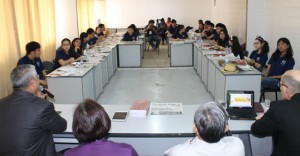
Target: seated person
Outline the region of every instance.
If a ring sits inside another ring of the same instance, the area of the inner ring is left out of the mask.
[[[109,34],[109,30],[105,28],[105,25],[103,24],[99,24],[98,26],[100,29],[100,34],[99,32],[98,36],[103,36],[105,39]]]
[[[165,41],[166,40],[167,40],[166,36],[167,37],[166,33],[167,31],[167,26],[163,17],[160,21],[158,31],[162,40],[162,45],[164,45]]]
[[[202,32],[204,29],[204,25],[203,20],[199,20],[198,22],[199,26],[197,30],[194,32],[198,33],[202,33]]]
[[[100,29],[101,28],[97,26],[95,29],[95,35],[93,35],[97,38],[98,38],[99,41],[97,42],[102,41],[105,39],[104,36],[100,36],[99,34],[101,33]]]
[[[261,84],[261,90],[263,90],[266,88],[274,89],[278,88],[278,84],[280,81],[282,74],[283,74],[287,71],[293,69],[294,65],[295,65],[295,61],[293,57],[293,50],[289,40],[286,38],[280,38],[277,42],[277,48],[275,52],[272,55],[268,63],[268,65],[265,73],[265,77],[263,77]]]
[[[144,32],[146,32],[146,37],[148,37],[149,42],[154,52],[155,51],[156,51],[160,44],[161,39],[159,35],[158,36],[158,31],[157,27],[154,26],[154,20],[149,20],[148,25],[145,27]],[[156,44],[154,46],[154,42],[155,40]]]
[[[89,49],[89,43],[88,45],[89,38],[87,33],[83,32],[80,34],[80,38],[81,42],[80,48],[82,52],[86,49]]]
[[[79,58],[83,55],[83,53],[80,47],[81,46],[81,42],[80,38],[74,38],[72,42],[70,54],[71,57],[74,57],[75,60]]]
[[[110,130],[111,126],[111,122],[110,118],[102,106],[93,100],[87,99],[78,105],[74,112],[73,119],[72,127],[74,135],[80,144],[80,145],[72,149],[68,150],[63,154],[66,156],[94,156],[98,155],[109,156],[136,156],[138,155],[134,148],[130,145],[123,143],[117,143],[106,139]]]
[[[204,29],[204,30],[201,35],[203,35],[201,36],[205,39],[213,40],[214,37],[216,33],[216,30],[214,28],[214,24],[210,22],[209,24],[208,22],[207,29]]]
[[[13,69],[10,75],[11,83],[12,81],[13,92],[9,95],[0,99],[0,122],[2,125],[0,129],[0,156],[53,156],[57,155],[54,144],[52,133],[60,133],[66,130],[67,126],[67,122],[55,111],[53,103],[45,100],[46,94],[41,93],[39,88],[40,82],[35,69],[33,65],[26,64],[24,65],[19,65]]]
[[[239,42],[238,38],[236,36],[232,36],[230,40],[229,39],[229,44],[231,48],[231,52],[233,53],[235,57],[240,58],[242,60],[244,60],[243,50],[242,49]]]
[[[138,34],[138,36],[141,35],[135,24],[131,24],[130,27],[132,27],[134,29],[134,33]]]
[[[61,47],[63,47],[57,50],[54,64],[53,70],[55,70],[60,67],[63,66],[73,63],[75,60],[74,58],[70,56],[70,46],[71,42],[68,38],[64,38],[61,42]]]
[[[226,27],[223,23],[219,23],[216,25],[216,29],[214,30],[216,30],[216,34],[214,36],[214,40],[213,38],[214,42],[218,42],[217,41],[219,37],[220,31],[222,30],[226,31],[225,32],[228,36],[227,37],[229,38],[228,32]]]
[[[168,17],[166,23],[168,29],[170,27],[172,22],[171,23],[171,19],[172,18]]]
[[[221,30],[219,36],[218,34],[219,37],[217,41],[217,44],[216,45],[222,49],[229,47],[230,47],[229,42],[229,38],[227,33],[223,30]]]
[[[259,36],[255,39],[254,44],[255,49],[250,55],[251,62],[255,68],[261,72],[263,71],[263,69],[265,66],[268,59],[269,46],[268,42],[263,39],[263,38]]]
[[[176,32],[177,28],[177,21],[174,19],[172,19],[172,21],[171,25],[168,30],[168,34],[171,35],[172,35]]]
[[[245,154],[243,142],[239,138],[230,136],[225,136],[225,134],[228,130],[228,117],[225,112],[224,108],[215,102],[208,102],[208,103],[201,105],[195,113],[194,118],[194,122],[193,129],[196,135],[194,138],[188,140],[184,143],[180,145],[175,146],[165,152],[165,156],[226,156],[244,156]]]
[[[127,31],[124,35],[122,40],[125,41],[137,41],[137,37],[139,36],[135,31],[135,27],[131,25],[127,28]]]
[[[177,41],[182,40],[188,38],[188,35],[185,31],[184,25],[178,25],[177,27],[177,31],[172,35],[172,39],[170,40]]]
[[[18,67],[19,65],[30,64],[35,66],[36,72],[37,72],[39,76],[40,82],[42,85],[47,86],[47,84],[46,75],[47,75],[42,62],[40,58],[40,53],[41,55],[40,49],[41,47],[39,43],[34,41],[33,41],[26,44],[26,55],[19,59],[18,64],[17,62]]]
[[[251,129],[252,134],[256,136],[261,137],[272,136],[273,142],[273,151],[271,155],[276,156],[300,156],[300,134],[299,136],[300,128],[300,121],[299,123],[300,115],[300,70],[290,70],[284,73],[279,84],[283,100],[276,101],[272,101],[269,108],[265,114],[260,115],[256,117],[256,121],[252,124]]]
[[[86,32],[88,35],[89,40],[88,40],[87,44],[88,43],[90,48],[94,47],[96,44],[97,42],[98,44],[98,39],[95,35],[95,33],[93,29],[92,28],[88,28]]]

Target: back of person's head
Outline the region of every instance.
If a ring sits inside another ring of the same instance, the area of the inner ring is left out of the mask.
[[[280,57],[281,53],[278,47],[279,43],[281,42],[287,44],[288,48],[285,55],[285,59],[286,57],[287,59],[293,57],[293,49],[290,42],[287,38],[281,38],[279,39],[278,39],[277,43],[277,47],[276,51],[272,54],[273,58],[276,60]]]
[[[88,28],[86,32],[89,36],[90,35],[94,33],[95,32],[94,29],[90,28]]]
[[[174,19],[173,18],[171,22],[176,24],[178,22]]]
[[[85,100],[79,104],[75,110],[73,117],[73,122],[72,127],[74,135],[80,143],[84,143],[93,142],[93,141],[107,137],[109,131],[111,127],[111,121],[108,115],[102,106],[96,102],[90,99]]]
[[[39,43],[35,41],[32,41],[26,44],[26,55],[28,55],[33,51],[37,50],[37,49],[41,48],[40,44]]]
[[[106,26],[103,24],[99,24],[98,27],[100,28],[104,28]]]
[[[211,143],[215,143],[220,141],[220,139],[224,137],[225,133],[226,126],[228,125],[228,118],[225,111],[223,107],[221,106],[216,102],[209,102],[199,106],[201,107],[199,107],[195,113],[194,118],[194,123],[200,136],[198,136],[206,142]]]
[[[30,80],[38,78],[36,77],[38,76],[34,66],[32,65],[26,64],[24,65],[20,65],[14,68],[11,73],[10,76],[13,88],[15,89],[13,90],[23,90],[27,88],[29,84]]]
[[[83,42],[85,38],[89,37],[87,36],[89,35],[85,32],[82,32],[80,35],[80,40]]]
[[[282,75],[281,82],[280,81],[281,86],[279,87],[286,87],[286,90],[282,90],[282,92],[288,93],[289,97],[293,96],[295,94],[300,93],[300,71],[298,70],[290,70],[286,72]],[[286,97],[282,97],[285,99],[286,99]]]
[[[261,49],[263,53],[268,53],[269,51],[269,45],[267,41],[265,40],[260,36],[258,36],[258,38],[257,36],[255,40],[259,41],[262,45]]]

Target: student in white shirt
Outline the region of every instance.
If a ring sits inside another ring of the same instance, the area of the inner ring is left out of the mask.
[[[188,140],[184,143],[173,147],[169,149],[165,152],[165,156],[226,156],[244,156],[245,154],[243,142],[239,138],[230,136],[225,136],[225,134],[228,130],[228,118],[224,109],[224,108],[215,102],[209,102],[199,107],[194,116],[194,124],[193,129],[197,137]]]

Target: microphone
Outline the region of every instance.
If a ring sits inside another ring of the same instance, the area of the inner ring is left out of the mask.
[[[41,84],[39,87],[39,88],[42,93],[46,94],[51,98],[53,99],[54,97],[54,95],[47,90],[45,89],[44,88]]]

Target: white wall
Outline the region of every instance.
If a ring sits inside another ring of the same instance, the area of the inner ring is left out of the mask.
[[[212,11],[212,22],[214,22],[214,24],[221,23],[225,24],[229,32],[229,35],[238,37],[241,44],[245,43],[246,39],[246,35],[247,11],[247,4],[246,0],[217,0],[215,4],[213,4]]]
[[[248,19],[247,43],[247,49],[252,52],[253,48],[253,44],[254,40],[257,35],[261,35],[264,39],[268,41],[270,46],[269,58],[275,50],[277,41],[279,38],[284,37],[288,38],[290,41],[294,51],[294,58],[296,62],[294,69],[300,69],[300,40],[299,36],[300,36],[300,0],[291,0],[287,1],[277,0],[248,0]]]
[[[106,0],[107,27],[114,28],[125,28],[129,25],[133,23],[138,27],[143,27],[147,24],[149,19],[165,18],[170,17],[176,19],[178,24],[183,24],[186,26],[191,26],[195,27],[198,26],[197,21],[200,19],[206,20],[211,19],[212,15],[212,0],[159,0]]]
[[[60,43],[63,38],[68,38],[72,41],[74,38],[78,37],[77,17],[77,13],[76,0],[55,0],[55,4],[56,24],[56,47],[59,47],[61,43]]]

